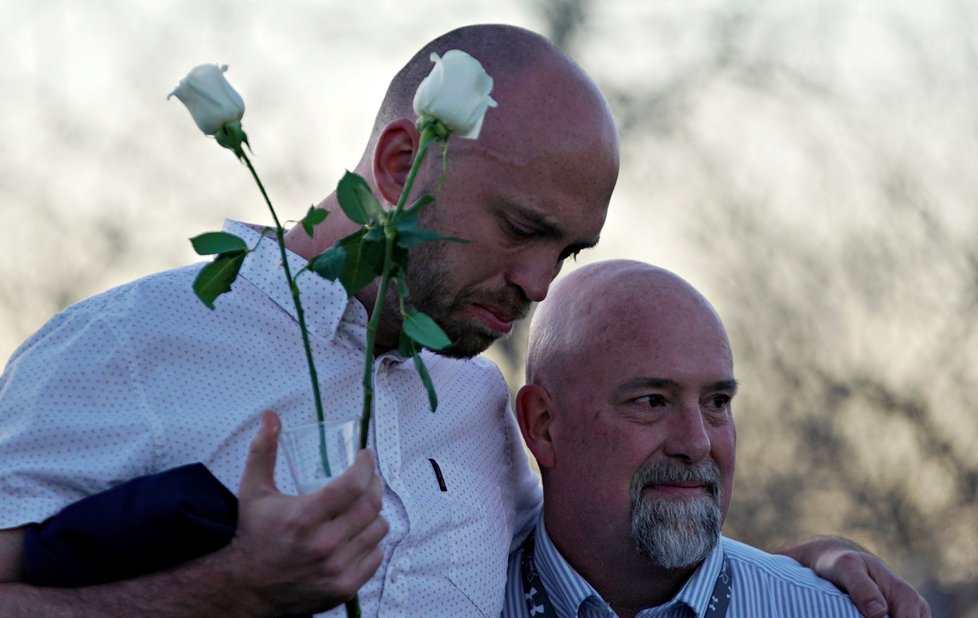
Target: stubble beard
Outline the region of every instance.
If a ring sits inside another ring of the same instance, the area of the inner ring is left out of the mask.
[[[441,269],[429,267],[430,261],[423,273],[413,273],[409,270],[408,280],[412,303],[417,309],[433,318],[444,331],[452,342],[450,346],[436,353],[455,358],[471,358],[485,351],[497,339],[497,335],[475,323],[468,323],[452,318],[465,306],[464,299],[454,299],[444,278],[450,274]]]
[[[640,553],[662,569],[687,568],[704,560],[714,548],[719,540],[722,518],[720,503],[721,488],[719,470],[715,463],[708,461],[693,466],[669,462],[645,466],[634,474],[631,485],[631,520],[632,536]],[[711,495],[691,500],[650,498],[644,495],[645,488],[651,484],[703,481]]]
[[[408,272],[409,302],[417,309],[433,318],[452,341],[452,345],[436,352],[441,355],[457,358],[471,358],[483,352],[502,335],[477,320],[463,320],[456,317],[475,301],[482,299],[507,310],[518,320],[526,316],[529,309],[529,302],[522,298],[517,290],[509,289],[495,293],[477,290],[453,291],[450,284],[454,279],[451,269],[447,264],[444,241],[428,241],[411,249]],[[422,218],[422,225],[431,228],[431,222]]]

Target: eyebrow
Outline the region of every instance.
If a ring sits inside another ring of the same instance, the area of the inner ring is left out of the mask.
[[[642,388],[659,389],[678,389],[681,385],[675,380],[664,378],[643,377],[630,380],[621,385],[614,390],[614,395],[621,396],[631,391]],[[734,379],[728,380],[721,380],[708,385],[704,390],[711,391],[723,391],[728,392],[732,395],[736,393],[738,389],[738,382]]]
[[[567,233],[556,223],[549,216],[519,204],[507,201],[506,208],[523,219],[526,223],[536,228],[541,235],[557,240],[562,240],[567,237]],[[580,251],[596,246],[600,238],[600,234],[593,237],[587,238],[567,246],[572,251]]]

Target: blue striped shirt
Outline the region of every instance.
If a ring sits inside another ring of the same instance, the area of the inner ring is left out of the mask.
[[[674,597],[665,604],[643,610],[635,618],[703,618],[725,555],[728,561],[733,585],[727,618],[862,618],[860,613],[847,595],[790,558],[770,554],[739,542],[721,536],[720,542]],[[617,616],[598,593],[560,555],[547,534],[541,516],[537,526],[534,563],[558,618],[607,618]],[[523,551],[521,547],[510,556],[505,604],[502,616],[506,618],[530,618],[525,599],[520,565]]]

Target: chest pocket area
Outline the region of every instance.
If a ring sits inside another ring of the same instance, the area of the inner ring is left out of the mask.
[[[504,503],[500,486],[486,480],[487,474],[470,475],[469,480],[483,478],[482,485],[474,487],[465,485],[462,479],[445,479],[453,487],[466,487],[463,491],[453,492],[452,507],[452,525],[450,533],[451,563],[448,579],[486,616],[497,616],[502,612],[509,550],[513,533],[512,526],[512,506]]]

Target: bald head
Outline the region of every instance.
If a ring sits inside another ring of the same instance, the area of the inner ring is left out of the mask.
[[[378,113],[376,124],[381,128],[392,120],[403,117],[409,117],[413,114],[412,105],[415,92],[420,83],[432,69],[431,54],[435,53],[442,57],[448,50],[458,49],[468,53],[480,61],[485,69],[493,77],[496,90],[514,77],[527,72],[529,68],[547,56],[565,56],[557,47],[543,36],[524,29],[505,25],[476,25],[459,28],[442,35],[429,42],[416,53],[393,78]]]
[[[426,44],[407,63],[392,80],[376,117],[365,157],[369,156],[379,136],[389,124],[400,119],[414,119],[413,100],[416,88],[433,67],[430,56],[433,52],[442,55],[451,48],[465,51],[481,62],[494,81],[492,96],[499,104],[499,108],[490,110],[485,119],[482,133],[504,150],[519,146],[541,134],[551,134],[557,131],[587,132],[588,142],[576,145],[597,152],[608,152],[612,157],[617,175],[618,135],[606,101],[594,83],[575,62],[553,43],[539,34],[511,25],[487,24],[462,27],[442,35]],[[465,148],[465,144],[457,144],[452,149]]]
[[[609,351],[632,340],[637,330],[666,333],[686,332],[692,329],[708,329],[729,360],[731,356],[725,330],[710,302],[687,282],[670,271],[637,261],[611,260],[584,266],[569,274],[553,286],[549,297],[538,307],[530,328],[526,382],[543,385],[553,392],[563,392],[578,379],[580,369]]]

